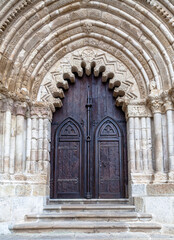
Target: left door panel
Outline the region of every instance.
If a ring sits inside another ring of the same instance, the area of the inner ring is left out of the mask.
[[[53,198],[79,198],[83,197],[84,193],[83,173],[84,166],[83,165],[83,155],[82,151],[83,137],[82,131],[80,127],[76,121],[71,118],[69,118],[62,122],[55,132],[54,151],[55,166],[54,167],[54,194]]]

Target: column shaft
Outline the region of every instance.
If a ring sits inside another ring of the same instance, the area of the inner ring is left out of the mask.
[[[148,164],[148,168],[151,173],[153,171],[152,156],[152,137],[151,122],[151,118],[147,117],[147,148]]]
[[[12,175],[15,171],[15,154],[16,148],[15,150],[16,142],[16,116],[14,115],[12,115],[11,128],[11,137],[10,152],[10,172]]]
[[[141,144],[142,142],[141,146],[142,150],[143,164],[143,168],[145,172],[148,172],[148,167],[147,152],[147,130],[146,119],[147,118],[143,117],[141,119],[141,128],[142,126],[141,131],[142,139]]]
[[[38,141],[38,162],[39,160],[38,164],[39,164],[38,168],[39,172],[42,172],[43,170],[43,119],[41,118],[39,118],[39,126]]]
[[[163,165],[163,149],[162,138],[162,134],[161,117],[161,113],[157,113],[159,112],[155,113],[154,114],[154,128],[155,144],[155,157],[156,167],[156,171],[159,172],[163,173],[164,168]]]
[[[167,113],[167,129],[168,143],[168,147],[169,163],[169,171],[172,172],[170,171],[174,172],[174,127],[173,112],[172,110],[168,110]]]
[[[138,117],[136,117],[135,120],[135,149],[136,165],[136,170],[139,172],[141,169],[141,161],[142,161],[140,153],[140,121]]]
[[[8,109],[5,113],[5,123],[4,140],[4,172],[8,173],[9,172],[10,164],[10,139],[11,123],[11,113]]]
[[[4,127],[5,123],[4,118],[5,120],[4,116],[5,114],[4,112],[0,112],[0,120],[1,118],[0,123],[0,173],[3,173],[4,171],[4,164],[3,160],[4,150]]]
[[[16,120],[16,147],[15,164],[15,172],[21,173],[23,168],[23,147],[25,147],[24,142],[23,136],[24,126],[24,116],[20,115],[17,115]]]
[[[29,117],[27,117],[27,129],[26,144],[26,168],[27,172],[30,172],[31,170],[31,118]]]

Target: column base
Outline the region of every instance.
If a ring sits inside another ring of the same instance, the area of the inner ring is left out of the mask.
[[[164,183],[168,182],[168,178],[167,173],[158,172],[154,174],[154,181],[152,182],[157,183]]]
[[[131,182],[135,184],[138,183],[152,183],[153,181],[153,173],[131,173]]]
[[[174,183],[174,171],[170,172],[168,174],[168,182],[170,183]]]

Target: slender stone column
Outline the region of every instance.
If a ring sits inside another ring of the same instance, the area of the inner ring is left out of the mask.
[[[155,154],[155,163],[156,167],[155,180],[157,182],[166,182],[166,175],[164,172],[163,153],[162,131],[162,117],[161,115],[163,102],[161,96],[157,93],[157,89],[155,93],[156,94],[153,94],[149,95],[149,104],[153,114],[154,120],[154,130]]]
[[[154,127],[155,143],[155,150],[156,166],[156,171],[159,172],[163,172],[164,168],[163,167],[163,149],[162,138],[162,134],[161,117],[161,113],[157,112],[155,113],[154,114]]]
[[[42,172],[43,170],[43,119],[41,118],[38,119],[39,123],[39,127],[38,138],[38,168],[39,172]]]
[[[141,153],[140,140],[140,120],[137,116],[135,119],[135,148],[136,164],[136,171],[139,172],[140,172],[141,168],[141,163],[142,161],[140,151]]]
[[[135,144],[134,129],[134,118],[132,117],[131,116],[128,120],[128,130],[127,128],[128,136],[129,136],[128,139],[128,147],[129,145],[128,151],[129,155],[129,159],[130,165],[129,163],[130,171],[131,172],[135,172]]]
[[[1,121],[0,122],[0,173],[3,173],[4,169],[3,159],[4,147],[4,139],[3,135],[4,129],[4,112],[2,112],[2,108],[1,107],[0,117]]]
[[[44,173],[46,173],[47,175],[49,168],[50,156],[49,152],[50,152],[51,130],[51,120],[52,114],[51,110],[47,108],[47,110],[46,108],[43,115],[44,117],[44,124],[43,139],[44,137],[43,146],[43,169]]]
[[[11,129],[11,136],[10,151],[10,173],[13,174],[14,174],[15,170],[15,154],[16,148],[15,150],[16,142],[16,115],[14,114],[12,114]]]
[[[170,172],[174,172],[174,142],[173,138],[174,134],[174,127],[173,112],[172,110],[167,110],[167,122],[168,138],[168,145],[169,161],[169,170]]]
[[[25,103],[23,103],[17,102],[16,107],[16,147],[15,164],[15,172],[20,173],[22,173],[24,169],[23,154],[23,148],[25,147],[25,143],[23,138],[24,130],[24,119],[26,112],[27,108],[27,104]]]
[[[148,172],[148,166],[147,151],[147,128],[146,119],[147,118],[143,117],[141,119],[141,128],[142,142],[141,140],[142,144],[142,156],[143,160],[142,158],[143,162],[142,160],[143,166],[143,168],[146,173]]]
[[[174,89],[171,89],[171,90],[163,92],[162,96],[164,101],[164,107],[166,112],[167,122],[167,131],[168,149],[168,156],[169,164],[168,162],[169,168],[169,180],[170,182],[174,182],[174,121],[173,117],[174,107],[174,97],[172,103],[172,96],[174,96]]]
[[[33,106],[32,108],[31,115],[31,173],[35,173],[37,170],[38,153],[38,116],[36,111]]]
[[[152,140],[151,125],[151,118],[149,117],[147,117],[147,152],[148,164],[148,168],[149,172],[153,173],[151,172],[153,172],[152,156]]]
[[[7,99],[5,103],[6,107],[5,105],[6,110],[5,115],[5,123],[4,140],[4,172],[7,173],[9,172],[10,166],[10,137],[11,133],[10,135],[11,129],[11,114],[13,106],[13,100],[11,99]]]
[[[31,119],[29,111],[27,114],[27,127],[26,142],[26,170],[29,174],[31,171]]]

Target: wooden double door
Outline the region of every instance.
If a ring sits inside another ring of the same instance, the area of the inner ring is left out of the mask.
[[[96,78],[92,75],[88,77],[86,75],[81,78],[76,78],[75,84],[70,84],[69,90],[65,93],[65,97],[63,101],[63,108],[57,109],[53,116],[52,126],[51,149],[51,178],[50,182],[51,194],[51,198],[120,198],[125,197],[126,192],[127,178],[126,145],[126,123],[124,114],[121,108],[115,106],[115,100],[112,95],[112,91],[108,90],[108,84],[102,82],[100,77]]]

